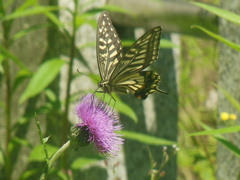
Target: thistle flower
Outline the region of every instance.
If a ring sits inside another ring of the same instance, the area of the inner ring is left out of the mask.
[[[75,125],[72,129],[72,133],[71,138],[77,141],[79,146],[85,146],[93,142],[100,153],[108,157],[112,157],[117,156],[120,149],[120,144],[123,144],[124,140],[119,136],[122,136],[114,132],[122,129],[122,125],[117,125],[119,122],[118,117],[107,104],[92,94],[88,94],[88,95],[81,97],[80,102],[76,107],[76,113],[79,119],[83,121],[80,123]]]

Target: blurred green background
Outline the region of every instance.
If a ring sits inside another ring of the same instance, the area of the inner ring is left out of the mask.
[[[0,126],[0,179],[4,180],[17,179],[39,179],[45,168],[47,159],[41,140],[43,140],[50,158],[68,139],[70,126],[78,122],[74,109],[81,95],[90,92],[94,92],[97,88],[97,83],[95,79],[100,80],[97,66],[96,53],[96,36],[97,20],[101,11],[109,11],[112,20],[122,42],[124,53],[132,43],[146,31],[160,25],[163,29],[159,58],[149,67],[161,75],[160,89],[166,91],[168,95],[154,93],[144,101],[140,100],[129,94],[125,96],[113,94],[116,101],[114,108],[119,114],[124,130],[120,132],[126,140],[118,157],[113,159],[107,159],[99,154],[93,145],[81,148],[78,152],[68,149],[57,161],[49,173],[48,179],[123,180],[145,180],[149,179],[182,180],[202,180],[227,179],[232,180],[239,179],[240,175],[239,164],[239,115],[240,109],[239,98],[240,81],[238,73],[240,67],[239,58],[240,42],[238,30],[240,22],[239,11],[240,3],[236,0],[226,1],[210,0],[194,1],[132,0],[124,1],[110,0],[106,2],[90,0],[40,0],[13,1],[0,0],[0,19],[1,23],[0,36],[0,113],[1,117]],[[39,133],[35,123],[38,119],[43,136],[48,139],[39,138]],[[222,112],[227,113],[223,119]],[[106,102],[110,101],[106,94]]]

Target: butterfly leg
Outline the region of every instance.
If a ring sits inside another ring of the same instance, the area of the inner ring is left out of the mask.
[[[114,103],[113,104],[112,109],[114,109],[116,102],[115,98],[111,95],[113,94],[108,94],[110,97],[110,99],[108,104],[109,106],[113,98]]]

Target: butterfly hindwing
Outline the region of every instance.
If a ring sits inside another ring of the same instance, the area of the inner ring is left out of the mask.
[[[97,59],[100,76],[101,76],[102,80],[106,80],[110,79],[112,74],[115,69],[115,67],[118,63],[120,60],[122,56],[122,47],[121,42],[115,29],[113,26],[109,15],[108,12],[105,11],[101,13],[101,14],[98,21],[97,36],[97,44],[96,48],[97,52]]]
[[[134,92],[135,97],[137,97],[139,99],[146,99],[148,95],[154,92],[160,92],[164,93],[164,92],[158,89],[158,87],[160,83],[160,77],[156,72],[150,71],[141,71],[140,74],[140,76],[144,77],[144,82],[141,88]]]

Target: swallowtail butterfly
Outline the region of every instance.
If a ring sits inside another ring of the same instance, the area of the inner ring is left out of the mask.
[[[160,76],[156,72],[152,71],[142,71],[146,68],[156,60],[158,56],[160,42],[160,38],[162,30],[160,26],[154,28],[147,32],[138,39],[130,48],[125,55],[123,55],[121,42],[115,29],[113,26],[108,12],[104,11],[101,14],[98,21],[96,47],[97,56],[97,60],[101,81],[98,86],[102,88],[103,92],[111,95],[111,92],[115,92],[121,94],[126,94],[131,93],[136,97],[140,99],[146,99],[148,95],[154,92],[166,93],[158,88],[160,81]]]

